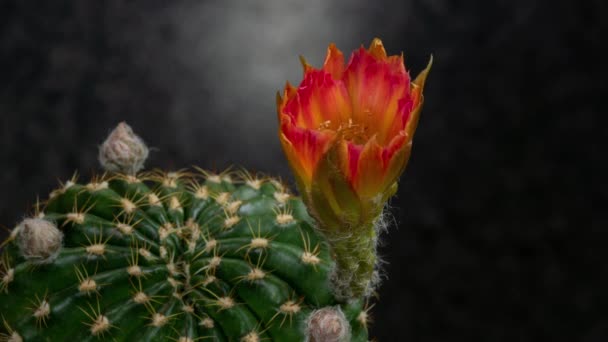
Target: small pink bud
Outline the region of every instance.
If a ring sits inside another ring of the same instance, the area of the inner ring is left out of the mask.
[[[307,321],[307,337],[309,342],[344,342],[350,340],[350,326],[343,313],[339,307],[325,307],[311,313]]]
[[[24,220],[15,228],[17,239],[17,243],[21,253],[26,259],[32,259],[43,263],[52,261],[59,251],[61,247],[63,238],[63,234],[53,223],[43,219],[37,218],[29,218]]]
[[[134,174],[142,169],[149,153],[147,146],[141,138],[135,134],[130,126],[122,121],[110,134],[103,144],[99,148],[99,160],[103,168],[108,171],[129,174]]]

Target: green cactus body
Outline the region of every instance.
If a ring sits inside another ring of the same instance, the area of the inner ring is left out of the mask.
[[[44,260],[28,257],[18,242],[20,231],[16,230],[4,244],[0,269],[0,340],[17,341],[159,340],[184,342],[201,340],[232,341],[294,341],[315,340],[306,336],[311,312],[324,307],[340,307],[350,325],[350,334],[342,339],[367,342],[366,309],[362,299],[341,303],[335,299],[329,279],[334,265],[326,242],[313,228],[314,224],[301,200],[288,194],[280,183],[271,179],[256,179],[244,173],[237,181],[225,175],[206,174],[205,178],[186,172],[166,173],[155,172],[138,176],[120,175],[97,179],[85,185],[71,181],[52,193],[44,209],[36,213],[36,217],[53,223],[63,233],[63,240],[56,254]]]

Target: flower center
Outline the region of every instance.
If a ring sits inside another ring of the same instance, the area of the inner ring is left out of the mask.
[[[352,118],[348,118],[348,122],[340,122],[338,127],[336,129],[331,120],[327,120],[319,125],[318,130],[323,130],[327,129],[334,130],[338,133],[339,137],[345,140],[351,141],[356,144],[360,145],[364,144],[368,141],[370,137],[368,133],[368,126],[360,124],[353,122]]]

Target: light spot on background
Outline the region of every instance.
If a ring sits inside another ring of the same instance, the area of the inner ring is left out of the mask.
[[[144,49],[145,55],[139,57],[148,65],[155,79],[172,93],[173,104],[169,118],[172,132],[178,132],[174,137],[185,159],[203,163],[207,162],[193,141],[212,146],[218,151],[211,163],[220,168],[231,164],[240,165],[266,172],[285,174],[286,165],[278,144],[275,93],[284,86],[286,79],[296,86],[301,81],[302,71],[298,56],[303,55],[314,66],[322,65],[328,43],[334,42],[349,56],[350,51],[362,44],[368,45],[372,38],[400,25],[403,19],[399,6],[394,10],[395,15],[373,30],[368,23],[373,19],[375,5],[364,1],[311,1],[273,0],[254,2],[230,1],[193,2],[177,5],[155,15],[174,31],[169,46],[154,46]],[[236,155],[240,156],[239,161],[231,158]],[[150,49],[157,51],[150,55]]]

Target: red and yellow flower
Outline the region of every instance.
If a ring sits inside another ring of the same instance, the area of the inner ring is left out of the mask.
[[[362,47],[353,52],[346,66],[341,51],[332,43],[328,48],[323,68],[315,69],[303,60],[304,77],[299,87],[294,87],[287,83],[282,96],[277,96],[278,116],[280,124],[279,134],[282,145],[303,197],[316,219],[329,223],[354,225],[357,221],[374,219],[383,205],[394,192],[399,175],[403,172],[410,155],[412,141],[423,101],[422,89],[431,64],[413,81],[405,68],[403,55],[388,56],[380,39],[374,39],[368,50]]]

